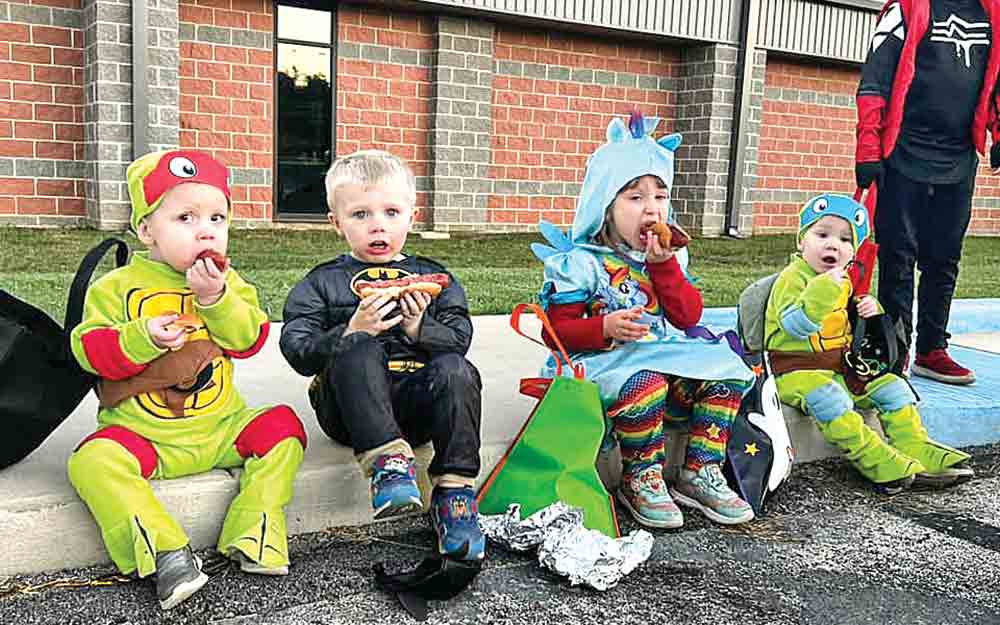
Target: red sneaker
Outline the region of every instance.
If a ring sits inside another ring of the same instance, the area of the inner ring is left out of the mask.
[[[918,354],[912,366],[912,374],[949,384],[966,385],[975,382],[975,373],[955,362],[949,355],[946,348],[941,348],[930,351],[926,354]]]

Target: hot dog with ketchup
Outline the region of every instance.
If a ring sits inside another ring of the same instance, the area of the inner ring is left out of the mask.
[[[373,294],[384,294],[393,299],[397,299],[409,292],[420,291],[426,293],[432,297],[436,297],[442,290],[450,284],[449,274],[439,273],[410,275],[402,278],[387,280],[380,280],[357,283],[357,289],[361,299]]]
[[[198,254],[196,260],[200,260],[204,259],[211,260],[220,272],[225,272],[229,264],[228,258],[227,258],[215,250],[207,249]]]

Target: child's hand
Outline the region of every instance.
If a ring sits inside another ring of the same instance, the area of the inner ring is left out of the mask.
[[[839,267],[835,267],[826,271],[824,275],[831,277],[838,285],[843,283],[847,276],[847,272],[845,268]]]
[[[880,314],[878,304],[874,297],[870,295],[864,295],[857,301],[856,306],[857,312],[860,317],[866,319]]]
[[[170,328],[168,326],[178,319],[179,315],[175,313],[169,313],[152,318],[147,321],[147,328],[152,341],[158,348],[165,349],[176,350],[181,348],[185,343],[187,339],[187,333],[182,327],[178,326]]]
[[[403,321],[403,316],[399,315],[386,319],[385,317],[397,307],[395,303],[387,294],[372,294],[362,299],[350,320],[345,334],[356,332],[365,332],[375,336],[393,327]]]
[[[642,307],[636,307],[631,309],[621,310],[603,316],[603,334],[605,338],[610,338],[617,342],[623,343],[636,341],[644,337],[650,329],[648,324],[636,323],[642,315]]]
[[[646,264],[653,264],[665,262],[674,256],[674,250],[662,247],[657,236],[652,234],[647,236],[646,245]]]
[[[225,272],[219,270],[215,263],[207,258],[195,260],[193,265],[187,270],[186,275],[188,285],[196,297],[200,306],[210,306],[216,303],[222,296],[225,290]]]
[[[421,291],[412,291],[406,293],[400,298],[399,303],[401,310],[402,321],[400,327],[411,340],[416,341],[422,322],[423,316],[432,299],[430,295]]]

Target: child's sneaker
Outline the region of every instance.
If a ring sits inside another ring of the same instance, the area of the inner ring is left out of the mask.
[[[372,505],[375,519],[382,519],[406,513],[418,512],[423,509],[417,484],[415,466],[412,460],[401,454],[381,455],[375,460],[371,482]]]
[[[910,488],[915,483],[915,475],[910,475],[903,478],[887,482],[879,483],[873,483],[872,487],[877,493],[890,496],[896,495]]]
[[[478,523],[478,507],[473,490],[467,487],[453,488],[438,487],[433,490],[430,509],[431,523],[438,537],[438,547],[441,554],[464,560],[478,560],[484,558],[485,540]]]
[[[289,569],[287,565],[272,567],[265,566],[253,560],[240,551],[236,551],[236,558],[240,565],[240,569],[245,573],[269,576],[285,576],[289,574]]]
[[[699,510],[711,520],[721,524],[738,524],[750,521],[755,517],[751,506],[731,490],[718,464],[705,464],[697,472],[682,468],[679,472],[679,478],[669,490],[678,503]]]
[[[915,475],[914,485],[927,488],[945,488],[957,485],[968,481],[974,476],[974,472],[972,468],[968,466],[968,462],[962,462],[935,473],[927,472],[922,472]]]
[[[157,594],[161,608],[165,610],[169,610],[191,596],[206,584],[209,578],[201,570],[201,560],[195,556],[188,545],[180,549],[157,553],[155,579]]]
[[[638,523],[647,527],[662,528],[677,528],[683,526],[683,514],[671,497],[664,482],[660,465],[653,465],[622,481],[616,497],[629,511]]]

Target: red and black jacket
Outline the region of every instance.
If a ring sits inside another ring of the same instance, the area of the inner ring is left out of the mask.
[[[857,126],[856,163],[875,162],[888,157],[893,152],[900,134],[908,92],[913,82],[916,69],[917,49],[928,29],[931,21],[930,0],[888,0],[879,17],[879,26],[875,36],[892,36],[883,25],[883,20],[889,13],[893,5],[898,4],[901,10],[905,37],[896,65],[883,71],[884,85],[892,84],[887,98],[885,91],[866,85],[863,79],[857,95],[858,122]],[[1000,45],[991,45],[982,87],[975,110],[971,130],[971,143],[979,154],[985,154],[986,129],[990,130],[993,142],[1000,140],[1000,102],[996,89],[1000,63]],[[979,0],[991,25],[994,38],[1000,36],[1000,0]],[[866,67],[873,62],[874,54],[870,52]]]

